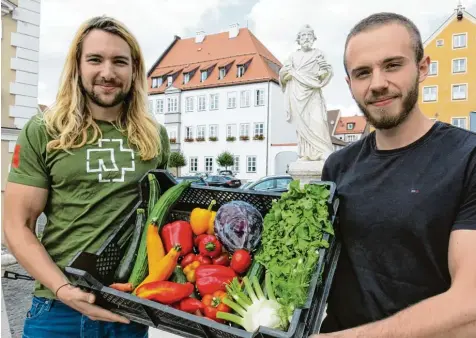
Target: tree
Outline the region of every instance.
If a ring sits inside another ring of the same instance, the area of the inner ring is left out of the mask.
[[[184,156],[181,152],[171,152],[168,163],[169,167],[177,168],[176,169],[176,174],[178,177],[179,168],[183,167],[187,165],[186,160]]]
[[[234,155],[227,151],[223,151],[217,158],[217,162],[220,166],[225,167],[226,170],[228,170],[228,167],[234,165]]]

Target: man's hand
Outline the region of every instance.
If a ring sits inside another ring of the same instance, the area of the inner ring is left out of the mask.
[[[67,285],[58,289],[57,295],[58,299],[65,304],[90,318],[92,320],[97,320],[111,322],[118,322],[128,324],[131,322],[127,318],[120,316],[93,304],[95,301],[95,297],[93,294],[85,292],[71,285]]]

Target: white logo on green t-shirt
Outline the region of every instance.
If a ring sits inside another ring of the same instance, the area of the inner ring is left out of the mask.
[[[133,150],[124,147],[122,139],[99,139],[98,144],[99,148],[87,149],[87,173],[98,173],[98,182],[124,182],[125,178],[125,173],[128,171],[135,171],[135,163]],[[120,178],[104,178],[103,174],[107,172],[121,172]],[[111,147],[103,147],[103,143],[111,143]],[[129,161],[129,157],[124,157],[125,153],[130,153],[130,163]],[[119,147],[117,147],[116,143],[119,143]]]

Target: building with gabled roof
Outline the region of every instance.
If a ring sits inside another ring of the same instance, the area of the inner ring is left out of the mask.
[[[429,56],[431,61],[428,76],[420,86],[420,93],[419,104],[422,111],[429,118],[452,124],[461,128],[476,131],[476,17],[467,11],[460,3],[443,23],[424,42],[425,55]]]

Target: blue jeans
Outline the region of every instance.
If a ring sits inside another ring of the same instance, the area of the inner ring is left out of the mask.
[[[114,338],[148,338],[148,327],[138,323],[130,322],[130,324],[114,323],[99,321],[93,321],[86,316],[64,304],[60,301],[37,297],[33,297],[31,309],[28,311],[24,327],[23,338],[101,338],[105,337]]]

